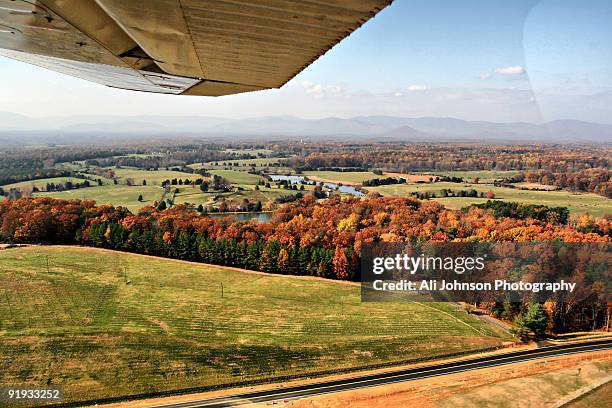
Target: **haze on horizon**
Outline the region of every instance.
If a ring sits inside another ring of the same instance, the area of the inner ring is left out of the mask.
[[[573,119],[612,124],[612,25],[612,4],[604,0],[589,1],[588,6],[569,0],[466,1],[436,0],[425,3],[409,0],[396,0],[393,4],[313,64],[281,89],[215,98],[159,95],[112,89],[0,57],[0,75],[2,87],[0,110],[35,117],[87,115],[156,115],[179,116],[191,115],[232,118],[289,115],[305,118],[346,117],[370,115],[455,117],[466,120],[484,120],[496,122],[527,122],[538,123],[560,119]]]

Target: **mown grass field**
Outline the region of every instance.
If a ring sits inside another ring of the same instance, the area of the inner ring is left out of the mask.
[[[193,189],[190,187],[185,187],[181,188],[175,199],[176,204],[188,203],[197,205],[201,204],[206,205],[213,205],[218,204],[221,200],[225,200],[229,202],[233,202],[237,204],[241,203],[243,199],[247,199],[251,202],[255,202],[260,201],[264,204],[281,196],[295,193],[297,192],[282,189],[274,187],[268,188],[261,186],[259,192],[255,190],[253,185],[239,185],[246,190],[242,191],[224,193],[214,192],[202,192],[198,189]],[[314,187],[306,187],[311,189]]]
[[[163,192],[161,182],[167,179],[178,178],[183,180],[201,178],[202,176],[179,172],[162,170],[152,171],[129,169],[116,169],[116,173],[119,178],[119,184],[115,185],[111,183],[105,185],[59,192],[40,192],[33,195],[65,199],[87,199],[94,200],[99,204],[105,204],[110,203],[116,206],[123,206],[134,212],[161,199]],[[241,187],[244,191],[220,192],[202,192],[198,186],[184,185],[173,185],[171,189],[178,188],[179,192],[174,199],[176,204],[188,203],[198,205],[217,205],[222,198],[232,202],[239,203],[245,198],[252,202],[260,201],[264,204],[281,196],[296,192],[278,188],[273,184],[271,188],[261,186],[259,191],[255,191],[255,186],[263,177],[236,170],[212,170],[211,173],[226,178],[233,187]],[[125,182],[125,178],[133,178],[135,185],[129,187]],[[314,186],[305,186],[305,190],[312,190]],[[147,186],[142,185],[142,179],[147,180]],[[143,202],[138,201],[139,194],[143,196]]]
[[[54,178],[50,178],[42,179],[27,181],[0,186],[7,191],[12,188],[22,189],[31,189],[32,187],[36,187],[40,189],[44,189],[48,183],[63,184],[69,181],[73,183],[81,183],[86,180],[73,177],[56,177]],[[90,183],[94,184],[96,183],[90,180]]]
[[[145,186],[108,185],[98,186],[59,192],[48,192],[35,193],[34,196],[45,196],[63,199],[85,199],[94,200],[99,204],[112,204],[116,206],[122,206],[127,208],[134,212],[147,205],[153,205],[154,202],[160,200],[164,190],[158,186],[149,185]],[[139,203],[138,199],[139,195],[143,195],[143,201]]]
[[[491,191],[495,194],[495,198],[504,201],[514,201],[529,204],[538,204],[550,206],[564,206],[569,208],[571,216],[588,213],[594,216],[600,217],[612,213],[612,200],[605,197],[590,193],[574,193],[566,191],[540,191],[513,189],[480,184],[439,182],[436,183],[391,185],[367,188],[368,191],[375,191],[388,196],[408,196],[413,192],[432,192],[439,195],[441,189],[449,189],[457,191],[474,189],[479,192],[486,192]],[[487,198],[453,197],[434,199],[449,208],[458,209],[476,203],[485,203]]]
[[[194,180],[202,177],[201,175],[169,170],[161,170],[149,171],[140,169],[126,168],[112,168],[116,175],[120,180],[124,180],[130,178],[138,185],[141,185],[143,180],[147,180],[147,185],[151,184],[154,185],[161,185],[162,182],[166,180],[179,179],[186,180],[184,179]]]
[[[463,178],[467,182],[471,182],[475,178],[479,178],[481,182],[485,181],[489,181],[491,182],[495,180],[502,179],[520,174],[522,172],[518,170],[501,171],[493,170],[482,170],[478,171],[458,171],[436,172],[430,172],[416,173],[419,174],[429,174],[433,175],[455,177],[459,177]]]
[[[452,305],[431,303],[361,303],[358,286],[306,278],[258,274],[156,258],[93,249],[69,247],[29,247],[0,250],[0,386],[57,386],[62,388],[68,401],[156,392],[192,387],[213,386],[394,362],[430,358],[451,353],[472,351],[501,344],[508,337],[477,318],[454,310]]]
[[[163,190],[160,186],[148,186],[107,185],[60,192],[45,192],[35,193],[34,196],[46,196],[64,199],[87,199],[94,200],[99,204],[105,204],[110,203],[116,206],[123,206],[135,213],[144,206],[151,205],[162,198]],[[239,203],[246,198],[253,202],[259,201],[263,204],[283,195],[291,194],[295,192],[274,187],[270,188],[260,187],[260,191],[254,191],[254,185],[240,185],[245,191],[223,193],[215,192],[202,192],[198,186],[172,186],[179,189],[179,193],[175,196],[175,204],[181,204],[188,203],[198,205],[215,205],[222,199]],[[138,201],[138,195],[143,195],[143,202]],[[312,186],[306,186],[307,189],[312,189]]]
[[[493,192],[496,199],[526,203],[568,207],[572,215],[589,214],[599,217],[612,213],[612,200],[601,196],[589,193],[574,193],[566,191],[542,191],[513,189],[485,184],[484,180],[510,175],[514,172],[454,172],[453,174],[469,179],[480,176],[481,182],[476,184],[470,182],[462,183],[439,182],[435,183],[412,183],[374,187],[368,187],[367,191],[375,191],[387,196],[408,196],[413,192],[432,192],[439,196],[442,189],[450,189],[454,191],[474,189],[480,193]],[[105,185],[67,191],[47,193],[43,192],[34,194],[66,199],[92,199],[100,203],[111,203],[117,206],[123,206],[135,211],[160,199],[163,193],[160,186],[164,180],[176,178],[181,180],[202,178],[200,175],[166,170],[149,171],[130,168],[114,168],[120,184],[114,185],[111,180],[103,178]],[[270,189],[260,186],[260,191],[255,191],[255,185],[264,178],[258,175],[247,173],[248,166],[230,170],[220,167],[209,171],[228,180],[233,187],[239,187],[244,190],[225,193],[213,192],[203,193],[196,187],[176,185],[180,191],[177,195],[175,203],[210,204],[216,206],[222,197],[238,202],[246,198],[253,202],[260,201],[264,203],[274,200],[280,196],[293,193],[273,186]],[[347,172],[314,171],[304,172],[304,176],[348,185],[360,184],[365,180],[383,177],[370,172]],[[457,209],[476,203],[487,202],[484,198],[449,197],[435,199],[450,208]],[[26,187],[36,184],[40,187],[46,185],[47,181],[64,182],[69,178],[56,178],[30,182],[18,183]],[[523,184],[527,187],[547,188],[536,184]],[[135,185],[128,187],[126,179],[132,179]],[[261,158],[252,160],[262,162],[275,159]],[[136,201],[142,193],[143,202]],[[147,186],[142,185],[143,180],[147,180]],[[306,190],[311,190],[313,186],[306,186]],[[81,180],[72,178],[73,183]]]
[[[248,171],[252,167],[260,168],[261,167],[271,167],[278,163],[282,159],[276,158],[258,158],[254,159],[247,159],[225,160],[221,160],[212,162],[192,164],[187,166],[196,169],[204,167],[208,169],[221,169],[230,168],[241,171]]]
[[[254,174],[252,174],[235,170],[211,170],[210,172],[211,174],[220,176],[228,180],[232,184],[252,185],[252,186],[256,185],[260,181],[265,181],[264,177]]]

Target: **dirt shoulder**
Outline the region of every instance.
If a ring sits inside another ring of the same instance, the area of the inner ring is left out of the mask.
[[[612,373],[612,351],[599,352],[570,356],[564,356],[466,372],[354,391],[343,392],[288,402],[280,406],[290,408],[341,408],[440,407],[544,407],[551,407],[568,395],[589,384],[598,382]]]

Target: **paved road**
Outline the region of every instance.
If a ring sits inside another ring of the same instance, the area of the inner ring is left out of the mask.
[[[151,406],[151,408],[192,408],[196,407],[217,408],[228,407],[282,400],[287,400],[313,396],[342,391],[352,390],[454,373],[550,357],[601,350],[612,349],[612,339],[606,340],[596,340],[585,342],[559,345],[487,356],[464,359],[463,360],[381,373],[362,375],[353,377],[293,386],[257,391],[240,393],[223,397],[203,399],[164,405]]]

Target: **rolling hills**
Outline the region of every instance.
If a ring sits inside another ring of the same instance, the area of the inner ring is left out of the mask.
[[[0,368],[3,373],[0,386],[58,386],[63,388],[67,401],[161,392],[194,387],[216,387],[239,383],[254,383],[282,377],[303,376],[406,361],[416,361],[454,353],[461,353],[499,346],[509,337],[474,316],[459,312],[451,304],[423,303],[361,303],[359,286],[317,279],[262,274],[227,268],[101,250],[72,247],[28,247],[0,250]]]

